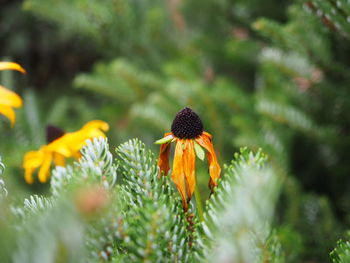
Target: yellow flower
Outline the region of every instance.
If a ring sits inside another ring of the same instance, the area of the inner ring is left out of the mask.
[[[55,165],[61,166],[65,166],[65,158],[73,157],[78,158],[80,157],[80,149],[86,144],[86,140],[98,137],[106,137],[104,132],[109,130],[109,125],[105,122],[98,120],[93,120],[84,125],[81,129],[75,132],[66,133],[46,145],[42,146],[38,151],[31,151],[25,154],[23,163],[23,167],[25,170],[25,179],[27,183],[31,184],[34,182],[33,177],[33,172],[40,167],[38,174],[39,182],[45,183],[50,176],[50,168],[53,161]]]
[[[15,122],[16,118],[15,112],[14,112],[13,108],[17,108],[22,106],[22,99],[15,93],[7,89],[0,85],[0,114],[3,114],[10,120],[12,127]],[[0,71],[3,70],[16,70],[20,72],[25,73],[25,71],[19,64],[11,62],[0,62]]]
[[[170,146],[171,142],[176,142],[175,152],[172,172],[171,177],[177,188],[181,196],[184,210],[187,211],[189,202],[195,190],[196,181],[195,174],[195,160],[196,155],[203,160],[204,158],[204,152],[202,147],[208,152],[206,153],[209,165],[209,173],[210,175],[209,186],[212,192],[215,186],[217,186],[217,181],[220,176],[221,170],[220,166],[218,163],[214,148],[212,142],[212,136],[203,130],[203,125],[198,115],[189,108],[186,107],[177,114],[172,124],[171,132],[164,134],[164,137],[156,142],[157,144],[161,144],[158,165],[161,174],[167,175],[170,169],[169,164]]]
[[[3,70],[16,70],[22,73],[26,73],[25,69],[20,66],[19,64],[12,62],[0,62],[0,71]]]

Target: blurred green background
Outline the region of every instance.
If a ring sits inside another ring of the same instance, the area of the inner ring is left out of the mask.
[[[256,150],[261,147],[276,168],[285,179],[275,223],[293,262],[329,262],[329,253],[350,224],[350,165],[348,152],[350,147],[350,23],[350,7],[347,1],[317,0],[310,1],[250,0],[105,0],[101,1],[87,0],[0,0],[0,60],[19,62],[29,73],[23,76],[15,72],[0,72],[1,84],[16,91],[24,100],[24,106],[16,111],[18,120],[13,129],[2,116],[0,128],[0,154],[6,167],[5,177],[9,191],[16,193],[19,199],[31,192],[45,193],[47,186],[37,183],[31,186],[25,185],[21,164],[24,153],[45,144],[45,128],[49,123],[69,131],[78,130],[87,120],[98,119],[107,121],[111,127],[108,136],[112,147],[137,136],[157,152],[153,142],[169,131],[174,114],[185,106],[193,108],[202,118],[205,130],[213,134],[215,146],[221,163],[228,163],[241,145]],[[204,164],[198,177],[202,191],[206,191],[207,177]]]

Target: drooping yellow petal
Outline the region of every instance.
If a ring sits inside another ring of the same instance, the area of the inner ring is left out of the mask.
[[[56,151],[57,150],[55,147],[51,146],[56,144],[49,143],[51,144],[43,146],[37,151],[31,151],[25,154],[23,163],[23,167],[25,170],[25,178],[26,182],[30,184],[33,183],[33,177],[32,175],[35,170],[40,167],[38,175],[39,181],[43,183],[46,182],[50,175],[50,170],[52,159],[56,165],[64,166],[65,162],[65,156]]]
[[[105,122],[100,120],[94,120],[87,123],[83,126],[81,130],[98,130],[107,131],[109,130],[109,126],[108,123]]]
[[[176,144],[175,151],[172,174],[171,177],[177,188],[179,192],[182,199],[182,204],[185,211],[189,210],[188,209],[188,205],[186,195],[185,177],[184,172],[183,157],[182,140],[178,139]]]
[[[32,175],[35,169],[28,167],[29,168],[25,168],[25,180],[28,184],[32,184],[34,181],[34,180]]]
[[[42,164],[40,169],[39,170],[38,177],[40,182],[43,183],[47,182],[47,181],[50,176],[50,170],[52,159],[52,155],[51,153],[47,153],[44,157],[44,160]]]
[[[10,120],[11,124],[11,126],[13,126],[16,120],[16,116],[14,111],[10,106],[4,105],[0,105],[0,113],[4,115]]]
[[[73,156],[80,156],[80,151],[82,147],[86,144],[86,140],[94,138],[98,138],[101,137],[105,138],[106,136],[103,131],[108,131],[109,127],[109,125],[105,122],[98,120],[93,120],[84,125],[81,129],[75,132],[67,133],[63,136],[65,141],[66,141],[66,145],[69,145],[70,150]]]
[[[168,172],[170,169],[169,163],[170,149],[171,143],[169,142],[163,144],[161,144],[160,149],[160,151],[158,161],[158,166],[160,170],[159,176],[163,174],[165,176],[167,176]],[[173,133],[165,133],[164,136],[164,138],[172,134]]]
[[[35,151],[31,151],[25,154],[23,163],[23,167],[25,170],[25,180],[28,184],[32,184],[34,182],[32,174],[37,168],[41,166],[44,160],[44,148],[39,149],[41,150]]]
[[[211,140],[211,136],[209,133],[203,132],[203,134],[195,139],[197,143],[203,147],[207,150],[207,155],[209,166],[210,179],[209,184],[210,189],[213,191],[214,187],[217,186],[217,180],[219,179],[221,171],[221,167],[218,163],[214,148]]]
[[[0,105],[5,105],[17,108],[22,106],[22,100],[15,92],[11,91],[0,85]]]
[[[64,157],[68,158],[69,157],[73,157],[78,158],[81,156],[80,151],[82,147],[86,144],[86,140],[91,139],[97,137],[106,137],[103,131],[107,131],[109,129],[109,125],[105,122],[98,120],[94,120],[85,124],[79,131],[67,133],[52,142],[47,146],[49,151],[62,156],[57,158],[55,154],[54,157],[54,161],[57,159],[57,162],[64,166]]]
[[[45,153],[43,152],[45,151],[44,146],[37,151],[31,151],[26,153],[24,157],[23,167],[25,168],[26,167],[38,168],[43,162]]]
[[[23,167],[25,170],[25,180],[28,184],[32,184],[34,180],[32,175],[35,170],[40,167],[39,173],[38,175],[40,182],[46,182],[48,178],[50,175],[49,170],[51,165],[52,159],[52,154],[53,154],[48,147],[49,146],[43,146],[37,151],[31,151],[25,154],[23,163]]]
[[[187,202],[189,202],[195,190],[196,181],[195,174],[195,158],[194,141],[190,139],[186,139],[188,140],[185,140],[185,147],[183,151],[183,155],[184,171],[187,189]]]
[[[19,64],[12,62],[0,62],[0,71],[3,70],[16,70],[22,73],[26,73],[25,69],[20,66]]]
[[[10,121],[12,126],[14,125],[16,118],[16,116],[12,108],[13,107],[17,108],[22,106],[22,99],[15,93],[7,89],[0,85],[0,113],[6,116]],[[16,70],[25,73],[25,71],[19,64],[11,62],[0,62],[0,70]]]

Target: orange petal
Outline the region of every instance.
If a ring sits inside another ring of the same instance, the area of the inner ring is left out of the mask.
[[[209,133],[203,132],[203,134],[195,139],[197,143],[203,147],[207,150],[207,155],[209,166],[210,179],[209,183],[209,187],[210,187],[212,191],[215,186],[217,186],[217,181],[220,176],[221,170],[220,166],[218,163],[214,148],[211,140],[211,136]]]
[[[23,73],[26,73],[25,69],[20,66],[19,64],[12,62],[0,62],[0,71],[3,70],[16,70]]]
[[[172,173],[171,177],[177,188],[181,196],[182,200],[182,204],[185,211],[187,211],[188,207],[186,195],[185,178],[184,172],[183,157],[182,140],[178,139],[176,144],[174,160]]]
[[[212,139],[212,135],[209,133],[205,131],[203,131],[203,135],[207,136],[211,141]]]
[[[185,140],[185,145],[186,145],[183,153],[184,171],[186,181],[187,191],[187,201],[189,202],[195,190],[196,181],[195,174],[195,156],[196,158],[194,147],[194,141],[192,140]]]
[[[15,92],[11,91],[0,85],[0,105],[5,105],[17,108],[22,106],[22,101],[21,97],[16,94]]]
[[[169,163],[170,149],[171,143],[167,142],[169,143],[162,144],[160,147],[160,150],[158,162],[158,166],[160,169],[160,171],[159,176],[163,174],[166,177],[170,168]]]
[[[166,176],[167,175],[170,168],[169,164],[170,148],[171,142],[167,142],[169,143],[161,144],[160,149],[159,157],[158,162],[158,166],[160,169],[160,176],[162,173]],[[172,134],[173,133],[166,133],[165,132],[164,137],[166,137]]]

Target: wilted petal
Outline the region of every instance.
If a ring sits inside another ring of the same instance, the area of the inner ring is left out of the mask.
[[[212,191],[215,186],[217,186],[217,181],[220,176],[221,170],[220,166],[218,163],[214,148],[211,140],[211,136],[208,132],[203,132],[203,134],[195,139],[197,143],[203,147],[207,150],[207,155],[209,166],[210,179],[209,183],[209,187],[210,187]]]
[[[185,176],[184,172],[183,157],[182,140],[178,139],[176,144],[174,160],[173,166],[172,175],[171,177],[177,188],[181,196],[182,200],[182,204],[185,211],[187,211],[188,207],[186,195]]]
[[[185,140],[185,149],[183,150],[183,154],[184,172],[186,181],[187,189],[187,201],[189,202],[195,190],[196,181],[195,176],[195,158],[194,141],[190,139],[186,139],[188,140]]]
[[[160,174],[158,175],[162,175],[167,176],[168,172],[170,168],[169,163],[170,149],[171,143],[164,143],[166,144],[162,144],[160,148],[160,152],[158,162],[158,166],[160,169]]]
[[[204,135],[210,139],[211,142],[212,139],[212,135],[209,133],[205,131],[203,131],[203,135]]]
[[[170,149],[171,143],[169,142],[163,144],[161,144],[160,149],[160,151],[158,161],[158,166],[160,169],[160,175],[162,174],[166,176],[167,175],[170,168],[169,163]],[[165,133],[163,138],[164,138],[173,134],[171,133]]]
[[[160,148],[160,152],[158,162],[159,172],[159,176],[163,175],[166,176],[167,176],[170,169],[169,163],[170,149],[170,143],[165,143],[167,144],[162,144]]]

